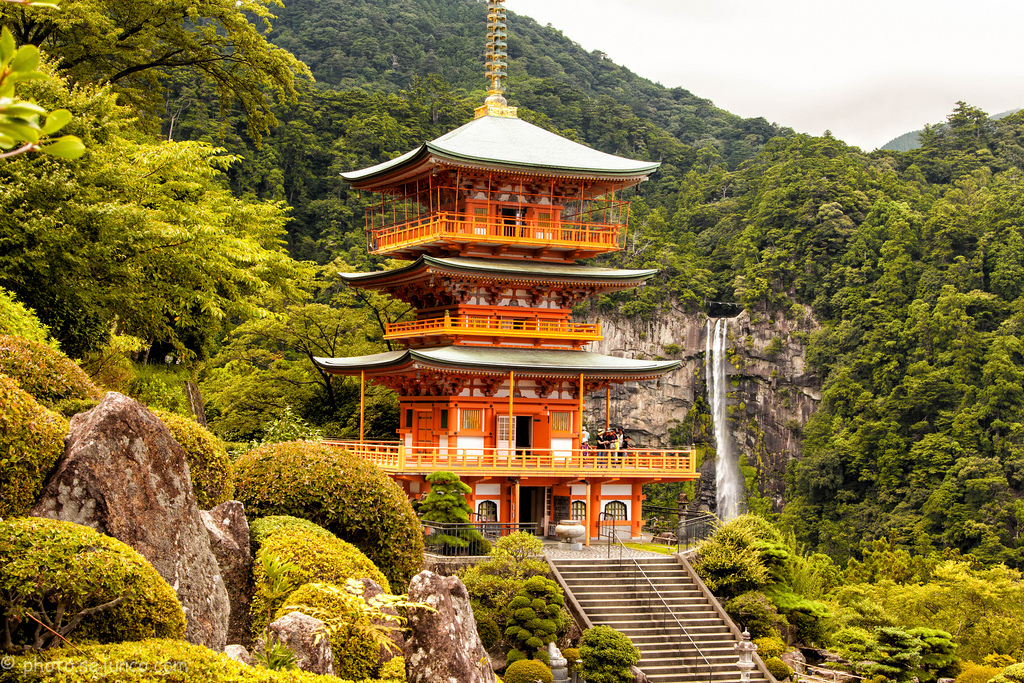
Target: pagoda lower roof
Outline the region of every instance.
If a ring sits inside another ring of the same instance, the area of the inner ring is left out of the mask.
[[[481,170],[503,170],[555,177],[629,180],[637,183],[659,168],[660,163],[629,159],[602,152],[572,141],[517,118],[486,116],[474,120],[392,160],[363,169],[340,174],[358,189],[378,190],[396,182],[420,175],[428,168],[440,163]]]
[[[422,275],[436,274],[486,280],[496,282],[518,282],[526,284],[554,283],[565,284],[595,284],[602,283],[631,287],[642,283],[657,273],[657,269],[635,270],[618,269],[563,263],[553,263],[527,259],[522,260],[454,257],[445,258],[423,255],[409,265],[392,270],[363,273],[339,273],[340,277],[353,285],[371,288],[418,280]]]
[[[623,358],[584,351],[464,346],[444,346],[401,350],[363,356],[340,358],[314,358],[314,362],[325,372],[332,374],[355,375],[365,371],[374,374],[397,374],[411,370],[425,369],[483,375],[504,375],[513,370],[519,377],[577,377],[581,374],[588,378],[626,381],[659,377],[681,366],[681,361],[657,361]]]

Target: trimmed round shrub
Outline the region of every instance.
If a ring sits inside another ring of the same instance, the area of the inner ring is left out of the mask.
[[[264,445],[239,456],[235,463],[236,498],[243,502],[249,516],[291,515],[312,521],[362,550],[394,585],[407,586],[412,577],[421,570],[423,561],[423,540],[419,522],[403,490],[372,464],[336,447],[319,443],[299,441]]]
[[[476,623],[477,632],[485,649],[488,650],[501,639],[501,631],[493,615],[488,611],[483,608],[478,609],[474,606],[474,615]]]
[[[742,625],[755,639],[764,638],[771,638],[780,639],[780,628],[788,624],[786,617],[779,614],[777,608],[767,597],[764,593],[757,591],[751,591],[726,601],[723,606],[732,619],[738,624]]]
[[[252,553],[255,556],[267,538],[283,530],[299,530],[329,538],[337,538],[336,536],[322,527],[303,519],[286,515],[278,515],[256,519],[250,522],[250,540]]]
[[[793,673],[790,667],[778,657],[768,657],[764,662],[766,669],[779,681],[789,678]]]
[[[757,653],[763,659],[775,657],[780,657],[786,650],[786,645],[781,639],[772,637],[753,638],[753,642],[757,647]]]
[[[406,680],[406,664],[405,657],[397,656],[387,662],[382,666],[378,675],[382,681],[398,681],[404,683]]]
[[[0,335],[9,335],[18,336],[57,348],[57,343],[51,339],[48,327],[40,322],[34,310],[25,306],[15,299],[14,295],[5,289],[0,288]]]
[[[65,355],[43,343],[16,336],[0,336],[0,373],[8,375],[19,383],[20,387],[42,404],[51,409],[64,412],[65,404],[81,407],[82,403],[99,399],[100,392],[81,368]]]
[[[626,635],[608,626],[598,626],[585,630],[581,638],[579,649],[582,662],[578,670],[587,683],[631,683],[634,679],[630,668],[640,660],[640,654]]]
[[[333,655],[335,675],[341,678],[360,680],[372,678],[376,675],[380,656],[380,646],[376,644],[372,636],[354,629],[338,629],[331,635],[330,640]],[[307,583],[290,594],[273,618],[278,619],[295,610],[287,608],[293,605],[305,605],[339,619],[351,611],[351,603],[334,591],[324,590],[328,586],[343,591],[344,589],[322,583]],[[311,613],[310,616],[323,620],[321,614]]]
[[[1024,683],[1024,663],[1016,663],[1006,667],[999,675],[993,678],[991,683]]]
[[[577,663],[580,659],[580,651],[576,648],[567,648],[561,652],[567,662],[567,666],[570,671],[576,671]]]
[[[955,679],[955,683],[986,683],[1001,673],[1000,667],[984,664],[980,664],[970,661],[963,661],[961,664],[961,670]]]
[[[386,577],[358,548],[347,542],[332,536],[295,528],[285,528],[266,537],[258,551],[294,565],[295,569],[292,578],[300,585],[310,583],[328,583],[343,586],[347,579],[373,579],[387,592],[391,592],[390,585]],[[260,637],[267,623],[268,607],[263,588],[267,579],[262,563],[258,561],[253,564],[255,591],[251,606],[254,637]]]
[[[504,674],[504,679],[505,683],[534,683],[537,681],[544,683],[553,683],[553,676],[550,669],[542,662],[537,660],[519,660],[508,666]]]
[[[527,658],[525,654],[519,650],[514,648],[507,653],[506,658],[506,667],[518,661],[526,660]]]
[[[0,615],[0,631],[11,628],[15,645],[32,645],[37,624],[24,615],[39,608],[40,601],[52,622],[68,625],[84,611],[124,597],[119,604],[82,617],[77,627],[70,631],[75,642],[91,641],[106,643],[157,638],[182,638],[186,620],[181,606],[172,588],[141,555],[123,543],[87,527],[67,522],[42,518],[19,518],[0,522],[0,557],[6,558],[0,565],[0,594],[13,598]]]
[[[173,639],[149,639],[138,642],[58,648],[39,654],[13,658],[11,672],[16,678],[4,679],[0,671],[0,680],[14,680],[30,683],[51,683],[56,680],[67,683],[345,683],[336,677],[293,670],[280,672],[245,665],[203,646]]]
[[[152,411],[167,427],[173,437],[185,450],[194,492],[200,509],[208,510],[232,498],[234,491],[231,474],[231,465],[222,443],[211,433],[194,420],[158,409]]]
[[[17,381],[0,374],[0,518],[24,515],[34,503],[50,471],[64,452],[65,444],[64,439],[69,430],[69,424],[62,416],[42,406],[30,395],[18,387]]]
[[[535,576],[526,581],[507,607],[508,616],[504,635],[509,642],[530,651],[534,651],[555,641],[557,632],[566,625],[561,611],[564,601],[563,591],[556,582],[543,577]]]

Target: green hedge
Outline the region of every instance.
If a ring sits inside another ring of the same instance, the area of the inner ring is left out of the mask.
[[[19,387],[17,381],[0,374],[0,518],[24,515],[35,502],[50,471],[64,452],[65,444],[64,439],[69,430],[69,424],[62,416],[44,407]]]
[[[404,587],[423,567],[423,540],[419,522],[403,490],[375,466],[334,446],[300,441],[265,445],[239,456],[235,463],[236,498],[245,504],[248,516],[291,515],[312,521],[361,549],[394,585]]]
[[[320,582],[343,586],[348,578],[359,579],[368,578],[377,582],[385,591],[390,593],[390,585],[387,579],[369,559],[353,545],[335,537],[296,528],[282,528],[264,539],[258,551],[292,564],[296,567],[294,578],[299,585]],[[258,561],[254,563],[255,592],[251,606],[252,621],[254,637],[260,637],[267,623],[268,604],[263,590],[267,579],[262,563]]]
[[[66,624],[84,609],[102,605],[124,595],[127,599],[114,607],[86,616],[68,636],[74,643],[91,642],[108,643],[158,637],[181,638],[185,629],[184,613],[172,588],[141,555],[123,543],[87,527],[67,522],[42,518],[20,518],[0,522],[0,575],[0,595],[11,596],[11,602],[2,606],[0,626],[13,628],[15,643],[30,644],[36,623],[21,616],[28,610],[37,610],[40,599],[53,622],[59,617]]]
[[[21,337],[7,335],[0,337],[0,373],[7,375],[19,383],[22,389],[48,408],[64,413],[67,406],[73,406],[75,410],[84,407],[99,398],[100,392],[82,369],[65,355],[45,344]]]
[[[553,683],[553,676],[551,670],[543,662],[536,660],[521,660],[515,662],[508,666],[504,674],[503,680],[507,683]]]
[[[299,530],[306,531],[312,534],[330,538],[338,538],[322,527],[304,519],[286,515],[277,515],[255,519],[249,522],[251,550],[254,558],[267,538],[283,530]]]
[[[362,679],[378,675],[378,667],[380,656],[380,647],[370,635],[354,631],[348,632],[338,629],[330,638],[334,662],[335,675],[343,678]],[[275,620],[295,610],[285,609],[291,605],[306,605],[321,610],[335,617],[342,617],[349,612],[351,604],[333,592],[324,589],[331,584],[317,583],[307,583],[292,593],[285,599],[284,604],[275,615]],[[320,618],[316,613],[309,616]],[[343,590],[343,587],[331,586]]]
[[[57,343],[51,339],[49,329],[40,322],[34,310],[25,306],[14,298],[13,294],[4,289],[0,288],[0,335],[15,335],[52,346],[57,349]]]
[[[234,492],[230,462],[223,444],[211,433],[194,420],[161,410],[151,410],[167,427],[175,440],[183,447],[187,457],[193,489],[200,509],[208,510],[224,502],[232,499]]]
[[[0,671],[0,683],[244,683],[394,683],[372,679],[356,682],[331,676],[313,674],[297,670],[277,672],[258,667],[249,667],[205,647],[171,639],[151,639],[139,642],[56,649],[38,655],[13,657],[11,670]]]

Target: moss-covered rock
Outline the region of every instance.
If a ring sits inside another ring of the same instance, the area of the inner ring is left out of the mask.
[[[338,628],[332,633],[330,640],[334,661],[335,676],[357,680],[371,678],[378,674],[380,655],[380,648],[371,635],[352,628],[348,629]],[[277,619],[292,611],[289,606],[298,605],[308,606],[314,609],[310,615],[323,621],[325,614],[340,620],[352,611],[352,602],[344,597],[344,588],[324,583],[308,583],[291,593],[273,618]]]
[[[124,598],[119,604],[85,616],[69,635],[75,643],[93,641],[104,643],[138,640],[155,637],[181,638],[185,631],[184,613],[174,591],[141,555],[123,543],[86,527],[68,522],[41,518],[20,518],[0,522],[0,594],[13,597],[13,603],[4,605],[0,620],[0,632],[12,628],[14,646],[39,646],[47,644],[35,642],[35,623],[23,616],[30,610],[38,610],[40,599],[51,621],[68,625],[83,611]]]
[[[336,537],[302,529],[285,527],[264,538],[258,552],[294,565],[295,569],[291,578],[299,585],[310,583],[326,583],[344,586],[347,579],[372,579],[382,586],[386,592],[390,592],[390,584],[380,570],[355,546]],[[251,608],[254,637],[259,637],[267,624],[268,612],[268,602],[265,596],[266,572],[261,562],[255,562],[254,568],[255,592]]]
[[[0,518],[24,515],[33,504],[41,490],[46,477],[64,451],[64,440],[70,425],[63,417],[39,404],[33,397],[21,389],[16,381],[4,375],[0,375]]]
[[[208,510],[232,498],[234,493],[230,461],[223,445],[213,434],[192,419],[157,409],[152,411],[165,425],[186,453],[193,489],[200,509]]]
[[[294,670],[278,672],[244,665],[208,648],[173,639],[150,639],[139,642],[56,649],[37,655],[12,658],[10,671],[0,671],[0,683],[28,682],[97,683],[354,683],[332,676],[320,675]],[[382,681],[367,680],[358,683],[386,683]]]
[[[277,515],[291,515],[312,521],[361,549],[394,585],[405,586],[423,565],[423,540],[419,522],[404,492],[386,475],[373,465],[334,446],[300,441],[264,445],[240,456],[235,463],[236,497],[243,502],[250,517]]]
[[[67,414],[67,406],[73,406],[75,411],[99,399],[100,392],[82,369],[67,356],[45,344],[22,337],[9,335],[0,337],[0,373],[7,375],[17,381],[22,389],[48,408]]]

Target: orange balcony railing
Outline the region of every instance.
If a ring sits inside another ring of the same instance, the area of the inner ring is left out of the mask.
[[[410,447],[398,442],[358,442],[328,439],[325,443],[341,447],[371,462],[388,473],[429,473],[440,470],[448,470],[460,474],[508,476],[633,476],[680,480],[696,479],[694,451],[690,449],[665,450],[647,449],[630,449],[626,452],[568,449],[557,449]]]
[[[490,217],[482,221],[480,216],[460,213],[442,212],[379,228],[368,230],[368,250],[375,255],[440,241],[465,244],[513,245],[531,248],[559,248],[595,253],[603,253],[621,250],[626,226],[614,223],[573,222],[561,221],[555,223],[524,219],[502,219]]]
[[[596,341],[603,339],[600,324],[583,324],[566,321],[514,320],[483,316],[461,316],[451,317],[446,313],[445,317],[387,324],[385,339],[397,339],[428,335],[516,337],[558,339],[576,341]]]

